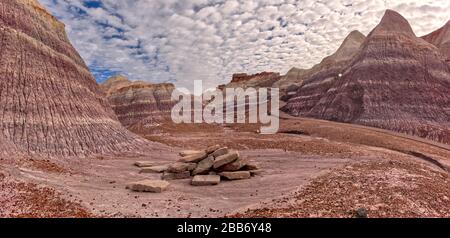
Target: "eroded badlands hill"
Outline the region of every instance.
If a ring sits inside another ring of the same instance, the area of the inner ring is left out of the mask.
[[[295,96],[284,106],[284,111],[297,116],[303,116],[342,122],[359,124],[376,127],[418,136],[450,144],[450,68],[445,59],[436,47],[415,35],[406,19],[396,12],[388,10],[378,26],[372,31],[348,66],[344,67],[330,75],[326,74],[306,81]]]
[[[275,86],[287,87],[286,90],[287,95],[282,99],[286,100],[290,99],[294,94],[297,98],[301,98],[302,110],[308,110],[313,105],[315,105],[320,98],[328,89],[333,82],[338,79],[344,68],[348,66],[352,59],[358,52],[366,37],[358,31],[352,31],[345,39],[337,51],[333,54],[323,59],[321,62],[310,69],[301,71],[297,77],[285,77],[274,85]],[[290,90],[286,85],[293,85],[297,86]],[[298,86],[303,87],[300,92]],[[296,96],[293,92],[299,92]]]
[[[422,37],[425,40],[438,47],[443,55],[445,56],[447,62],[450,63],[450,21],[448,21],[443,27],[427,35]]]
[[[0,134],[27,153],[38,153],[50,155],[58,155],[71,156],[122,151],[131,151],[139,149],[143,140],[128,131],[121,126],[84,62],[70,43],[66,35],[63,24],[50,14],[35,0],[1,0],[0,5],[0,108],[1,113],[0,126]]]
[[[107,97],[119,119],[122,124],[127,127],[134,125],[144,119],[150,119],[170,117],[171,109],[175,103],[171,99],[171,95],[175,87],[173,84],[153,84],[140,81],[136,81],[132,82],[125,78],[120,76],[111,78],[103,83],[102,84],[102,88],[107,95]]]

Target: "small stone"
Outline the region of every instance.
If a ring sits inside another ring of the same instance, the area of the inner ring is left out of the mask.
[[[190,163],[197,163],[201,161],[207,157],[207,154],[204,152],[201,152],[194,154],[184,157],[183,158],[179,160],[179,162]]]
[[[203,151],[191,150],[184,150],[186,151],[181,151],[179,154],[180,156],[185,157],[197,154],[202,152]]]
[[[127,189],[129,189],[136,192],[145,192],[160,193],[166,190],[170,184],[169,182],[161,180],[142,180],[144,181],[134,182],[127,186]]]
[[[229,149],[226,147],[222,148],[221,148],[217,150],[211,154],[214,158],[216,158],[220,156],[225,155],[229,153]]]
[[[265,171],[261,169],[257,170],[251,170],[247,172],[250,172],[251,176],[255,176],[260,175]]]
[[[194,170],[192,174],[195,175],[203,174],[207,174],[213,166],[214,164],[214,157],[210,156],[205,159],[201,161],[197,164],[197,166]]]
[[[140,173],[161,173],[165,172],[168,168],[170,166],[166,165],[162,165],[160,166],[146,167],[141,169]]]
[[[138,161],[134,163],[134,165],[141,168],[144,167],[151,167],[157,165],[155,162],[145,161]]]
[[[233,162],[237,160],[239,158],[239,154],[236,150],[225,155],[220,156],[215,158],[215,161],[213,167],[216,169]]]
[[[210,154],[220,149],[221,148],[220,145],[216,145],[208,147],[205,151],[207,154]]]
[[[367,210],[364,208],[358,208],[356,211],[356,218],[368,218]]]
[[[216,175],[197,175],[192,179],[191,184],[191,185],[196,186],[209,186],[218,185],[220,182],[220,176]]]
[[[219,175],[229,180],[238,180],[247,179],[251,178],[251,173],[248,171],[239,171],[235,172],[225,172],[219,173]]]
[[[162,179],[165,180],[176,180],[187,179],[191,177],[191,175],[189,171],[184,171],[186,172],[176,173],[164,172],[163,176],[162,174]]]
[[[194,163],[186,163],[176,162],[178,163],[170,164],[168,167],[167,172],[174,173],[181,173],[187,171],[191,171],[196,168],[197,165]]]
[[[246,165],[246,161],[242,159],[237,159],[237,160],[231,163],[225,165],[217,169],[220,171],[227,172],[237,171],[241,169]]]

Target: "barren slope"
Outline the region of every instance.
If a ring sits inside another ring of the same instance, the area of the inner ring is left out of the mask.
[[[333,80],[329,80],[325,77],[318,78],[300,88],[298,94],[287,103],[283,110],[293,115],[365,125],[422,137],[445,143],[450,143],[450,68],[436,47],[415,36],[407,20],[395,12],[388,10],[378,26],[371,32],[357,54],[349,65],[341,70],[342,76],[336,75]],[[311,88],[318,88],[322,91],[315,90],[311,94]],[[323,85],[322,80],[328,83]]]
[[[63,24],[51,15],[35,0],[9,0],[0,2],[0,115],[0,134],[27,153],[39,153],[48,155],[79,156],[101,153],[138,150],[143,146],[144,141],[121,126],[84,62],[70,43],[66,35]]]

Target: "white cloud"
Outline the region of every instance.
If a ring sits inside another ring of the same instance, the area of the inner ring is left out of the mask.
[[[378,23],[386,7],[399,11],[410,21],[417,35],[423,35],[436,29],[449,20],[448,13],[450,2],[446,0],[397,0],[393,1],[377,0],[333,0],[327,1],[299,0],[123,0],[100,0],[102,6],[90,8],[85,4],[95,0],[40,0],[48,9],[65,23],[71,41],[91,68],[123,73],[132,79],[159,82],[172,80],[179,86],[191,87],[193,80],[202,79],[207,87],[212,87],[229,81],[232,73],[241,72],[254,73],[264,71],[275,71],[284,73],[291,67],[307,68],[321,61],[322,58],[334,52],[347,34],[353,30],[359,30],[366,35]]]

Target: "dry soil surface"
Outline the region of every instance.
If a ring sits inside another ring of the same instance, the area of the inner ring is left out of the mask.
[[[246,125],[232,126],[189,126],[187,130],[168,128],[149,133],[141,132],[146,138],[168,145],[157,147],[147,154],[141,155],[126,154],[118,156],[100,156],[93,158],[27,158],[2,160],[0,164],[3,178],[53,191],[50,196],[69,208],[61,212],[42,213],[33,205],[21,206],[12,213],[10,206],[3,209],[0,215],[32,217],[36,216],[67,217],[99,216],[104,217],[220,217],[227,216],[250,217],[352,217],[358,208],[366,208],[370,217],[447,217],[450,210],[447,200],[450,196],[448,171],[450,152],[448,146],[377,129],[316,120],[284,118],[281,122],[280,133],[275,135],[260,135],[256,133],[257,126]],[[241,154],[260,165],[265,172],[249,180],[226,182],[210,187],[194,187],[189,185],[189,180],[172,181],[168,190],[159,194],[131,192],[125,188],[128,183],[149,178],[159,179],[160,174],[139,174],[139,169],[132,164],[136,161],[145,160],[164,163],[174,162],[179,159],[177,153],[183,149],[200,149],[217,144],[240,150]],[[32,205],[34,200],[27,195],[24,199]]]

